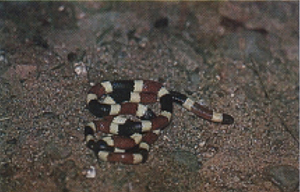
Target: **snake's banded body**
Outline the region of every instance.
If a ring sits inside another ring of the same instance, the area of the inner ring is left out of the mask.
[[[215,112],[195,102],[183,94],[173,91],[168,91],[161,83],[148,80],[120,80],[118,81],[106,81],[96,84],[89,90],[87,98],[87,106],[91,113],[103,119],[91,122],[85,128],[85,137],[88,148],[94,151],[97,157],[104,161],[115,162],[119,162],[127,164],[135,164],[144,163],[147,159],[150,146],[157,140],[161,130],[165,128],[171,121],[173,110],[173,101],[200,117],[210,121],[225,124],[232,124],[235,120],[229,115]],[[157,115],[145,105],[158,102],[160,103],[160,113]],[[101,131],[102,136],[99,140],[95,135]]]

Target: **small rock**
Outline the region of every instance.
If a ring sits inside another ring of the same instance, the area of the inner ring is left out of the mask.
[[[199,169],[199,165],[198,160],[196,156],[190,152],[186,151],[175,151],[171,153],[171,157],[172,157],[174,161],[185,166],[191,171],[198,171]]]
[[[83,171],[83,173],[86,177],[87,178],[95,178],[96,176],[96,170],[94,166],[90,166],[90,168],[86,170]]]
[[[53,142],[48,143],[45,147],[45,152],[49,158],[50,158],[54,160],[64,159],[70,156],[72,152],[71,151],[69,148],[70,147],[60,146],[60,145]]]
[[[289,165],[280,165],[278,166],[270,166],[265,168],[263,174],[264,176],[274,184],[283,192],[293,192],[297,190],[299,185],[299,170],[296,168]]]
[[[79,63],[74,63],[74,67],[73,65],[75,73],[79,76],[86,76],[87,74],[86,64],[83,62],[77,62]]]
[[[138,43],[139,47],[141,48],[145,48],[148,42],[148,39],[145,37],[141,39]]]

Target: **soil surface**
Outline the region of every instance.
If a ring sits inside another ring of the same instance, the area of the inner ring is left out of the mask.
[[[299,5],[298,1],[280,2],[262,2],[0,2],[0,191],[21,192],[49,191],[76,192],[118,192],[204,191],[240,192],[275,191],[292,192],[297,191],[299,183],[298,159],[299,147],[298,128],[299,110],[299,30]],[[147,162],[139,165],[127,165],[97,161],[92,151],[85,146],[83,131],[85,124],[95,119],[86,108],[86,94],[92,83],[119,79],[149,79],[161,82],[170,90],[179,91],[219,112],[228,113],[236,119],[234,125],[221,125],[203,120],[179,106],[175,106],[172,122],[163,132],[158,140],[151,148]]]

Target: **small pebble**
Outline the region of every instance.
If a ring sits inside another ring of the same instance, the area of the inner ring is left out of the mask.
[[[140,48],[145,48],[147,44],[148,40],[147,38],[142,38],[139,42],[139,44],[138,44]]]
[[[86,66],[83,62],[77,62],[79,63],[74,63],[74,70],[77,75],[82,76],[80,75],[84,76],[87,75],[87,71]]]
[[[186,167],[189,171],[196,172],[199,170],[199,165],[198,160],[195,154],[186,151],[182,151],[178,150],[180,151],[175,151],[170,153],[170,155],[176,163],[180,164],[181,165],[186,166]]]
[[[201,147],[201,148],[205,146],[206,142],[207,141],[203,141],[199,143],[199,147]]]
[[[84,171],[83,175],[84,173],[86,177],[87,178],[95,178],[96,176],[96,170],[94,166],[90,166],[90,168],[88,170]]]
[[[299,170],[296,168],[292,166],[288,165],[279,165],[277,166],[270,166],[265,168],[263,174],[265,177],[265,178],[269,180],[274,184],[283,192],[294,192],[299,186]]]

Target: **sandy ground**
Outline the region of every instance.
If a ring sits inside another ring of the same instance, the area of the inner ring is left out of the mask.
[[[299,92],[298,65],[299,61],[298,2],[192,2],[151,2],[146,3],[120,2],[62,2],[29,3],[25,2],[13,3],[1,2],[0,43],[0,115],[0,191],[39,191],[88,192],[99,191],[104,192],[123,191],[127,192],[170,191],[215,191],[234,192],[279,191],[290,192],[297,191],[298,181],[298,144]],[[93,153],[85,146],[83,133],[85,124],[95,119],[88,111],[85,104],[86,95],[91,83],[116,79],[149,79],[161,82],[169,89],[179,91],[219,112],[231,114],[235,119],[234,125],[219,125],[202,120],[179,106],[175,106],[173,120],[150,150],[148,162],[136,166],[98,162]],[[95,178],[85,178],[92,165],[96,172]],[[82,67],[74,67],[74,62],[69,62],[73,57],[78,61],[82,61]]]

